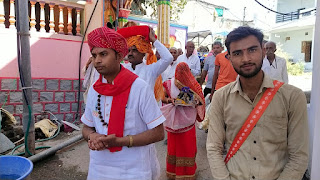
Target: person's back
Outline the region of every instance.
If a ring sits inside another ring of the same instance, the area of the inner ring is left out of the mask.
[[[227,52],[223,52],[225,53],[221,53],[216,56],[215,64],[216,66],[220,66],[219,73],[217,81],[215,88],[215,90],[217,90],[226,85],[236,80],[237,74],[234,70],[230,61],[226,58]]]

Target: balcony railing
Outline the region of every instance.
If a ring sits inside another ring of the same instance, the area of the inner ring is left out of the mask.
[[[54,33],[69,35],[81,36],[82,30],[82,20],[84,9],[84,5],[83,5],[55,0],[41,1],[33,0],[29,0],[29,6],[28,8],[29,12],[30,30],[31,32]],[[15,29],[16,18],[15,0],[0,0],[0,29],[4,28]]]
[[[283,22],[296,20],[302,18],[313,15],[315,15],[316,11],[315,12],[314,8],[307,9],[303,8],[299,8],[301,9],[296,9],[298,10],[284,15],[280,14],[277,14],[276,19],[276,23],[278,23]]]

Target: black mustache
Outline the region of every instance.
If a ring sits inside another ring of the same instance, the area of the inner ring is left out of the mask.
[[[255,63],[246,63],[242,65],[239,67],[243,67],[247,65],[255,65]]]

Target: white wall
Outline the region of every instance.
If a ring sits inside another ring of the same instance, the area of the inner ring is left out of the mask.
[[[306,9],[310,8],[314,8],[315,6],[315,0],[278,0],[277,10],[284,13],[295,11],[300,8],[306,8]]]
[[[289,54],[292,58],[294,62],[300,61],[304,61],[304,53],[301,53],[301,49],[302,41],[312,41],[313,39],[313,28],[310,28],[306,29],[299,30],[293,31],[291,31],[279,33],[272,33],[270,36],[270,40],[275,42],[278,44],[282,45],[282,49]],[[290,37],[290,40],[286,40],[286,37]],[[304,35],[307,31],[308,35]]]

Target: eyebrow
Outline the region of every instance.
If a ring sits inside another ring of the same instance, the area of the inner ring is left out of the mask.
[[[93,53],[92,51],[91,53],[92,55],[96,54],[107,53],[109,53],[105,50],[102,51]]]
[[[247,48],[246,49],[250,49],[259,48],[257,47],[259,46],[255,45]],[[231,52],[234,53],[240,52],[245,49],[239,49],[240,50],[235,50]]]

